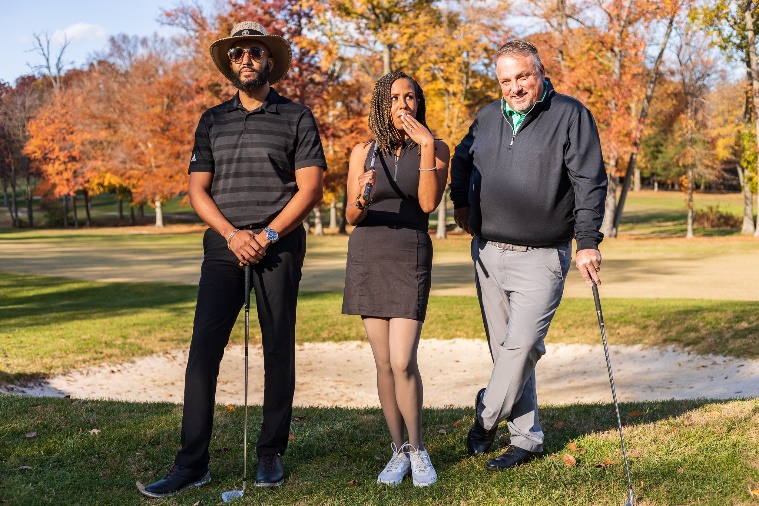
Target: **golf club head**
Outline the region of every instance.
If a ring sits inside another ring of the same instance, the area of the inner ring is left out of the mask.
[[[226,503],[236,499],[242,498],[244,494],[245,493],[241,490],[230,490],[232,491],[227,491],[222,493],[222,500]]]
[[[631,488],[629,491],[629,501],[625,503],[625,506],[634,506],[634,498],[633,493]]]

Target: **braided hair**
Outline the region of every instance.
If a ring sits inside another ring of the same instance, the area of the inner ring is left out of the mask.
[[[424,94],[419,84],[412,78],[403,72],[399,71],[393,71],[379,78],[375,85],[371,101],[368,122],[369,128],[375,138],[378,151],[383,154],[390,154],[403,144],[403,133],[395,127],[391,115],[391,86],[397,79],[406,79],[410,81],[413,87],[418,103],[416,115],[416,120],[427,128],[425,116],[426,112]]]

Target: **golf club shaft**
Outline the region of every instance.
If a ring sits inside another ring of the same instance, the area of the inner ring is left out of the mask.
[[[247,479],[247,450],[248,416],[248,383],[249,329],[250,296],[251,288],[251,266],[247,264],[244,268],[245,286],[244,302],[245,306],[245,327],[244,331],[245,347],[245,354],[244,363],[245,369],[244,374],[245,378],[244,383],[244,451],[243,474],[243,494],[245,490]]]
[[[626,454],[626,448],[624,440],[620,413],[618,405],[610,359],[608,346],[605,332],[605,328],[598,289],[594,280],[592,288],[597,315],[602,338],[607,367],[618,424],[620,438],[628,484],[628,490],[630,497],[630,505],[633,501],[633,492],[631,483],[631,479],[628,462]]]

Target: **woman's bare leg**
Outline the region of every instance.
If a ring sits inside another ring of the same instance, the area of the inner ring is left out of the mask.
[[[421,414],[423,399],[423,386],[417,362],[417,352],[422,325],[421,321],[399,318],[392,318],[389,322],[389,360],[395,387],[394,400],[405,424],[409,439],[409,443],[417,450],[424,449],[421,433]]]
[[[363,324],[374,355],[377,373],[377,385],[378,395],[393,443],[399,450],[405,441],[403,417],[396,401],[396,390],[394,374],[391,365],[390,342],[389,338],[390,320],[385,318],[379,318],[363,317]]]

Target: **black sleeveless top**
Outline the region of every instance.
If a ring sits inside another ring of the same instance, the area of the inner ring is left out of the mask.
[[[418,193],[420,158],[419,147],[414,143],[404,142],[398,158],[393,154],[383,156],[378,150],[375,161],[374,166],[377,173],[373,201],[367,212],[366,217],[357,226],[388,226],[394,228],[408,228],[426,232],[428,230],[429,214],[422,211],[418,201]],[[374,142],[365,159],[364,170],[370,170],[374,151]]]

